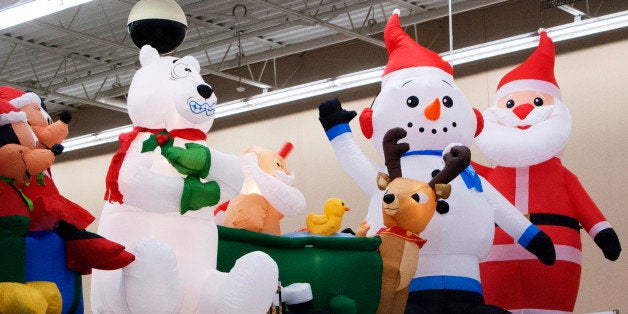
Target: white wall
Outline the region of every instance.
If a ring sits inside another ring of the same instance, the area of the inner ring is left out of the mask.
[[[628,147],[628,104],[624,93],[628,87],[628,65],[625,54],[628,49],[628,39],[592,48],[581,49],[557,55],[555,74],[562,90],[563,99],[572,112],[573,131],[563,158],[564,164],[579,177],[617,232],[624,246],[628,248],[628,184],[625,178],[628,173]],[[296,147],[287,159],[288,166],[296,171],[296,186],[304,192],[308,203],[308,211],[322,212],[322,206],[326,199],[332,197],[342,197],[351,209],[345,216],[342,226],[356,228],[366,212],[368,199],[342,171],[320,126],[316,109],[308,109],[283,116],[250,123],[241,121],[236,125],[209,132],[209,144],[224,152],[237,154],[253,144],[279,150],[284,141],[291,141]],[[583,232],[583,272],[576,312],[581,313],[618,309],[628,312],[628,265],[625,251],[616,262],[607,261],[587,234]],[[104,180],[111,154],[58,163],[53,168],[53,174],[59,188],[65,196],[89,209],[97,217],[103,204]],[[512,66],[456,78],[457,83],[472,104],[482,111],[490,104],[498,81]],[[370,103],[374,93],[361,95],[363,99],[346,102],[344,107],[359,111]],[[304,217],[283,219],[282,226],[284,233],[304,227]],[[374,157],[374,148],[360,135],[357,119],[353,119],[352,127],[364,150]],[[89,303],[89,276],[86,276],[85,293],[87,305]],[[474,160],[484,162],[484,158],[474,149]],[[91,228],[95,230],[96,222]]]

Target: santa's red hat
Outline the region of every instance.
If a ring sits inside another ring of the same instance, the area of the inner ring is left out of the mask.
[[[20,111],[14,106],[4,99],[0,99],[0,126],[13,123],[20,122],[26,122],[26,114]]]
[[[0,99],[6,100],[10,102],[14,106],[19,109],[24,106],[31,104],[35,104],[41,107],[41,98],[33,92],[25,92],[21,90],[8,86],[0,86]]]
[[[540,36],[539,45],[529,58],[520,65],[505,75],[498,84],[496,95],[495,97],[496,101],[513,92],[524,90],[534,90],[544,92],[549,94],[560,100],[561,98],[561,92],[554,75],[555,51],[554,43],[547,35],[545,29],[539,29]]]
[[[397,8],[389,19],[385,28],[384,35],[384,39],[388,54],[388,62],[383,72],[383,76],[395,71],[402,69],[416,67],[432,67],[440,69],[453,76],[453,70],[452,66],[436,53],[420,45],[404,32],[401,26],[399,18],[399,11]]]

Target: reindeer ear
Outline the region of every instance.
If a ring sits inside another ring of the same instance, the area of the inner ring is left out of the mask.
[[[378,172],[377,177],[377,185],[380,190],[385,190],[388,185],[390,182],[391,181],[389,175],[381,172]]]
[[[442,184],[440,183],[435,185],[435,192],[437,199],[447,199],[449,196],[451,192],[451,185],[449,184]]]

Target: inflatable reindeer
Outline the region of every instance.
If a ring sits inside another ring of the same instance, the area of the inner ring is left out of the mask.
[[[402,128],[393,128],[386,133],[383,140],[383,149],[389,174],[379,173],[377,182],[380,190],[385,190],[382,202],[382,211],[385,228],[380,229],[378,233],[382,241],[379,249],[383,260],[382,289],[379,306],[377,313],[404,313],[409,290],[408,286],[415,273],[419,257],[419,250],[426,241],[418,236],[425,228],[435,213],[438,199],[447,199],[451,191],[451,187],[448,183],[461,173],[470,164],[471,151],[465,146],[455,146],[443,156],[445,163],[444,169],[436,174],[429,183],[402,177],[400,162],[401,156],[410,149],[408,143],[397,143],[408,134]]]

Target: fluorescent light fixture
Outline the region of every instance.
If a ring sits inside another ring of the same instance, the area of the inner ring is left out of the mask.
[[[72,7],[88,2],[93,0],[32,0],[0,11],[0,29],[4,29],[13,26],[32,20]]]
[[[219,105],[216,109],[216,117],[218,118],[241,113],[257,109],[281,104],[347,89],[380,82],[384,67],[383,66],[345,75],[260,94],[249,98],[236,100]],[[478,45],[440,54],[444,59],[455,65],[481,60],[538,46],[538,33],[529,33]],[[546,29],[547,34],[555,42],[562,41],[621,28],[628,26],[628,11],[621,12],[584,20]],[[66,140],[63,144],[66,147],[64,151],[68,151],[115,141],[118,134],[131,130],[131,125]]]
[[[122,133],[129,132],[133,129],[132,125],[124,126],[106,130],[104,131],[81,136],[66,140],[62,143],[64,147],[64,152],[76,150],[108,143],[113,142],[118,140],[118,136]]]
[[[454,65],[485,59],[496,56],[535,47],[538,45],[538,33],[528,33],[504,39],[464,48],[454,51],[452,56],[448,53],[441,54],[442,57]],[[601,17],[588,19],[546,29],[547,34],[554,42],[558,42],[562,41],[622,28],[628,26],[628,11],[623,11],[618,13],[606,15]]]
[[[246,103],[255,107],[260,108],[271,106],[296,100],[307,98],[321,94],[321,91],[332,89],[334,85],[333,80],[325,79],[296,86],[269,92],[254,96],[246,100]]]

